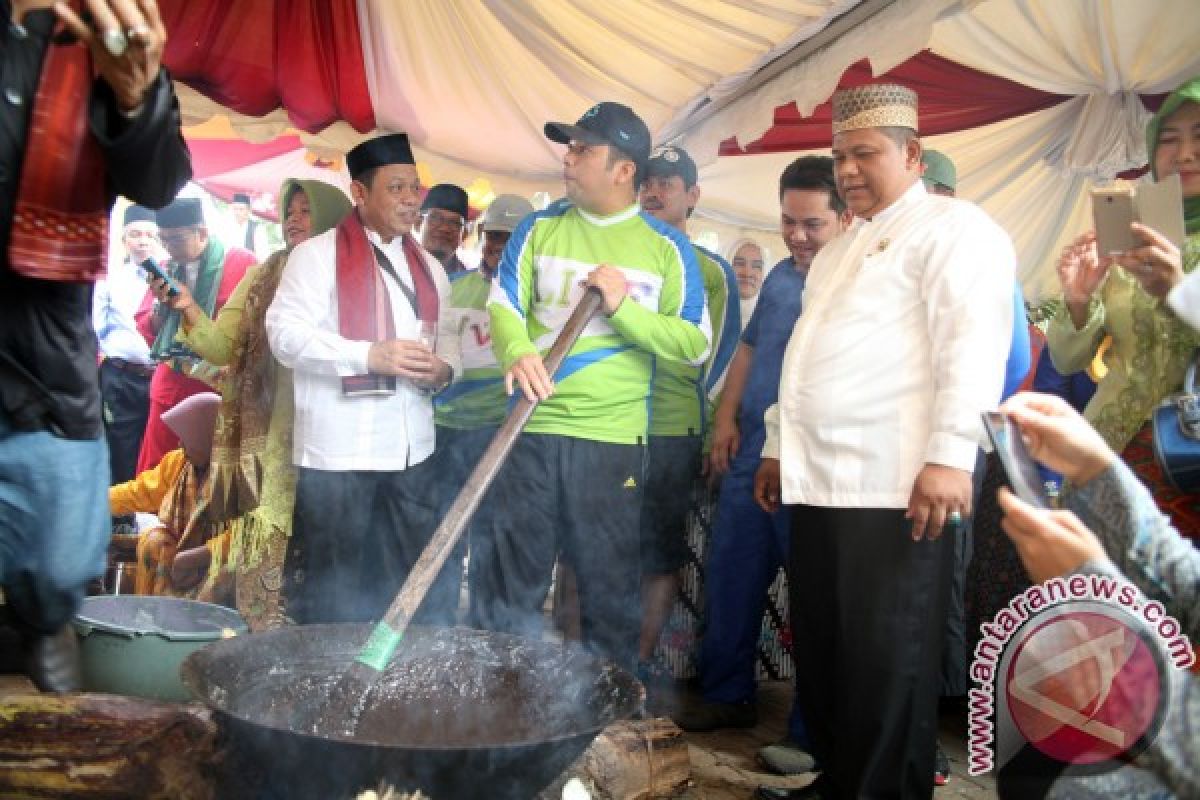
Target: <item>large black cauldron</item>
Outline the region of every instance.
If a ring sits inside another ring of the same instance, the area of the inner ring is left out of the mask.
[[[213,709],[231,744],[230,785],[223,797],[240,794],[263,798],[344,798],[384,781],[400,790],[422,790],[434,800],[481,798],[528,800],[568,767],[606,725],[634,714],[643,700],[643,687],[627,672],[574,647],[467,629],[409,629],[395,657],[368,697],[354,739],[300,731],[300,720],[312,718],[311,711],[356,655],[369,630],[366,625],[319,625],[292,627],[220,641],[189,656],[181,667],[184,683],[195,696]]]

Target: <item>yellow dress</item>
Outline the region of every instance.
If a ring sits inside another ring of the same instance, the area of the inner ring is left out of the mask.
[[[110,510],[113,515],[123,515],[137,512],[157,514],[162,524],[141,533],[138,540],[135,574],[135,593],[145,595],[167,595],[219,602],[229,599],[223,586],[211,577],[194,586],[178,587],[171,581],[171,566],[185,536],[190,533],[198,487],[201,481],[181,448],[166,454],[155,468],[142,472],[131,481],[113,486],[109,491]],[[227,530],[203,542],[215,559],[223,557],[228,546],[230,536]]]

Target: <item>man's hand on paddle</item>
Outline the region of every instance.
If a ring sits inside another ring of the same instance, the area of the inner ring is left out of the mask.
[[[628,283],[624,274],[620,269],[606,264],[601,264],[590,272],[583,285],[596,288],[600,293],[603,299],[603,311],[605,315],[610,316],[616,312],[628,293]]]
[[[433,388],[446,384],[450,367],[424,344],[411,340],[394,339],[385,341],[372,343],[368,355],[368,369],[375,374],[390,375],[405,379],[422,388]]]
[[[532,353],[520,357],[514,362],[505,375],[505,391],[511,396],[518,386],[530,402],[535,403],[549,398],[554,392],[553,380],[546,370],[540,355]],[[628,291],[628,284],[623,272],[615,267],[603,263],[590,272],[586,280],[580,282],[580,286],[597,288],[602,298],[602,308],[605,315],[612,316],[623,301]]]
[[[505,386],[507,394],[511,396],[518,386],[530,402],[535,403],[548,398],[554,393],[554,385],[539,354],[533,353],[519,357],[511,366],[505,376]]]

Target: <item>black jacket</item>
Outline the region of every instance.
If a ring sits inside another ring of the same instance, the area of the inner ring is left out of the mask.
[[[95,340],[91,319],[92,284],[30,280],[14,273],[8,263],[9,230],[27,144],[29,116],[54,19],[52,10],[27,13],[23,27],[4,22],[12,18],[9,1],[0,0],[0,147],[0,411],[12,427],[22,430],[47,430],[65,438],[90,439],[103,435]],[[90,127],[105,156],[110,200],[119,194],[153,209],[169,203],[192,175],[190,156],[181,134],[179,109],[170,80],[164,69],[149,90],[139,117],[128,121],[118,111],[114,95],[103,80],[96,80],[87,109]]]

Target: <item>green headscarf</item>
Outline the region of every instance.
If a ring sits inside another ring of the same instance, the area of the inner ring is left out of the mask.
[[[1151,119],[1147,126],[1147,150],[1152,173],[1154,169],[1155,154],[1162,126],[1166,119],[1173,114],[1186,102],[1200,104],[1200,75],[1181,85],[1167,97],[1158,111]],[[1184,213],[1186,229],[1189,235],[1200,233],[1200,197],[1184,198]],[[1154,178],[1160,177],[1155,173]]]
[[[292,198],[297,191],[303,191],[308,197],[311,213],[311,236],[316,236],[329,230],[337,225],[351,208],[351,204],[345,193],[333,185],[317,180],[286,179],[281,186],[279,210],[281,224],[285,224],[287,211]]]

